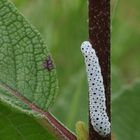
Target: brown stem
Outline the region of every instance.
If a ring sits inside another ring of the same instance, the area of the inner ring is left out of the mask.
[[[45,111],[36,105],[34,104],[25,97],[18,91],[12,88],[8,85],[5,83],[1,81],[0,82],[0,87],[6,90],[14,96],[20,100],[29,107],[29,108],[43,116],[42,121],[43,122],[44,122],[43,126],[44,124],[48,129],[49,130],[60,140],[77,140],[76,136],[71,132],[64,126],[52,115],[48,112]]]
[[[89,39],[92,44],[93,45],[99,59],[100,67],[101,65],[101,70],[103,77],[105,89],[106,101],[107,111],[109,118],[111,118],[110,107],[110,97],[111,99],[110,90],[110,0],[89,0]],[[89,139],[92,140],[111,140],[111,136],[104,137],[100,136],[96,131],[95,132],[91,124],[90,117],[89,120]]]
[[[44,114],[46,118],[45,118],[39,122],[50,130],[48,131],[51,131],[56,137],[57,138],[60,140],[77,140],[76,136],[64,126],[51,114],[51,113],[47,112],[42,113]]]

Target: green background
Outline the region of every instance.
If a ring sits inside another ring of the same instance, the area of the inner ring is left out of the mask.
[[[75,131],[75,123],[80,120],[88,123],[88,103],[87,84],[83,59],[80,50],[80,44],[88,38],[87,13],[87,1],[83,0],[12,0],[17,7],[32,24],[38,29],[52,54],[56,64],[59,83],[59,93],[56,102],[50,111],[69,128],[73,131]],[[111,25],[112,42],[111,51],[112,55],[111,59],[112,67],[112,117],[112,134],[115,140],[129,140],[133,139],[138,140],[140,139],[140,116],[140,76],[140,38],[140,14],[139,9],[140,1],[138,0],[133,1],[129,0],[112,0],[111,5],[112,19],[111,17],[112,27]],[[30,140],[34,139],[39,140],[53,140],[53,137],[48,134],[47,130],[30,117],[14,111],[1,103],[0,105],[0,140]]]

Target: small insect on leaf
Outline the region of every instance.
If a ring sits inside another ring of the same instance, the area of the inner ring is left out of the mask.
[[[52,71],[50,70],[54,69],[54,65],[52,60],[50,56],[47,57],[47,58],[43,63],[44,68],[48,70],[48,71]]]

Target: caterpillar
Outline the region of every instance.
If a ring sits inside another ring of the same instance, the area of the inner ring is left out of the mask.
[[[92,47],[91,43],[88,41],[84,41],[81,46],[81,51],[85,59],[86,70],[88,82],[89,90],[89,106],[91,123],[95,131],[101,135],[101,136],[105,136],[109,134],[110,133],[110,129],[111,123],[110,125],[109,119],[107,115],[106,109],[106,105],[105,101],[106,101],[105,95],[105,91],[103,83],[103,78],[101,73],[101,69],[99,63],[98,58],[95,51]]]

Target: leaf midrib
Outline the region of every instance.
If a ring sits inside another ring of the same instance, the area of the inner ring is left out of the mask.
[[[31,101],[26,98],[27,97],[22,96],[22,94],[18,91],[12,88],[8,85],[0,80],[0,87],[9,92],[10,94],[19,99],[31,109],[37,112],[39,111],[37,110],[41,110],[39,112],[43,111],[39,108],[39,107],[34,104],[30,102]]]

